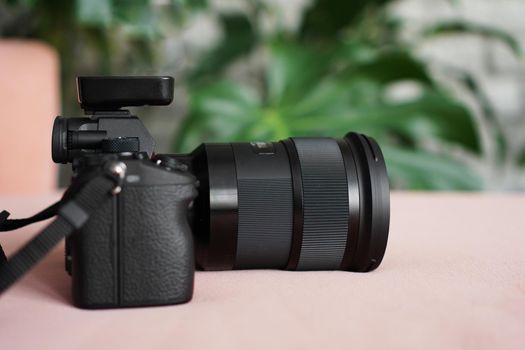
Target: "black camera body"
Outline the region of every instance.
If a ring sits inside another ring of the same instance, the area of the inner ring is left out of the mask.
[[[74,171],[74,179],[69,191],[73,191],[98,171],[110,163],[117,164],[125,171],[120,191],[95,212],[81,229],[66,240],[66,269],[72,277],[73,303],[82,308],[104,308],[175,304],[189,301],[192,297],[194,269],[194,251],[192,235],[187,218],[188,207],[197,194],[195,177],[184,169],[168,162],[151,160],[154,142],[139,119],[120,109],[119,103],[134,104],[131,100],[119,101],[110,92],[117,93],[135,86],[144,87],[148,79],[117,79],[78,78],[79,95],[83,108],[94,114],[90,118],[56,119],[53,138],[53,156],[55,161],[72,162]],[[151,101],[142,97],[136,104],[157,104],[159,99]],[[92,103],[97,94],[102,92],[105,102]],[[111,88],[107,90],[101,89],[101,84],[107,87],[108,81]],[[163,78],[156,78],[156,83],[162,84]],[[165,84],[173,82],[164,78]]]
[[[120,192],[102,206],[87,222],[81,230],[67,239],[66,246],[66,266],[72,277],[73,299],[76,305],[85,308],[98,308],[174,304],[186,302],[192,298],[194,269],[194,255],[193,240],[186,216],[188,205],[196,197],[195,178],[187,172],[169,168],[154,163],[141,154],[109,155],[88,157],[81,161],[89,164],[81,167],[78,177],[81,182],[82,176],[88,176],[90,167],[101,167],[109,161],[119,162],[125,166],[126,172]]]

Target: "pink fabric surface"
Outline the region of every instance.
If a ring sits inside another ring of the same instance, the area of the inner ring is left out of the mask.
[[[59,247],[16,285],[0,298],[0,349],[7,349],[255,349],[525,349],[525,194],[459,194],[393,193],[392,198],[392,214],[390,238],[385,259],[379,269],[372,273],[257,271],[197,272],[194,299],[188,304],[176,306],[96,311],[80,310],[70,305],[70,281],[63,268],[63,246]],[[0,197],[0,208],[10,208],[15,216],[30,214],[56,199],[58,195],[25,197],[21,196]],[[21,232],[1,234],[0,239],[9,255],[38,229],[36,225]]]

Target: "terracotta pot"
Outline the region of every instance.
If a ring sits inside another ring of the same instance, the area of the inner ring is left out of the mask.
[[[52,48],[40,42],[20,40],[0,40],[0,193],[38,193],[49,192],[56,188],[57,178],[57,166],[51,161],[51,134],[53,119],[59,112],[60,107],[59,88],[59,62],[57,54]]]

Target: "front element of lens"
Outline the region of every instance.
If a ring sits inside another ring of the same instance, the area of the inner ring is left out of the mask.
[[[197,262],[204,270],[216,270],[254,268],[272,268],[298,270],[330,270],[371,271],[380,264],[386,247],[389,219],[389,187],[384,160],[379,148],[373,139],[354,133],[349,133],[343,139],[321,138],[294,138],[274,143],[204,144],[192,153],[193,170],[201,182],[200,194],[195,203],[194,231],[197,244]]]

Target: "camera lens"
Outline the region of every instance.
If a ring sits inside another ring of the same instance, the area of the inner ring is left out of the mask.
[[[193,228],[196,242],[197,263],[203,270],[218,270],[260,268],[270,268],[296,270],[341,270],[367,272],[374,269],[381,263],[386,247],[389,223],[389,187],[385,164],[380,148],[372,138],[356,133],[349,133],[343,139],[323,138],[292,138],[275,143],[257,142],[253,143],[203,144],[191,154],[192,168],[200,183],[199,195],[194,204]]]

